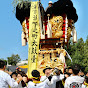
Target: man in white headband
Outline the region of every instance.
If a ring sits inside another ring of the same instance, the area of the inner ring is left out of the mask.
[[[48,6],[45,10],[45,12],[46,12],[48,8],[52,7],[52,3],[53,5],[52,1],[49,1]]]

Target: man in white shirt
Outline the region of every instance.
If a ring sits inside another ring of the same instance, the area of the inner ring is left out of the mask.
[[[65,80],[65,83],[64,88],[82,88],[82,84],[84,80],[84,78],[79,76],[78,75],[78,74],[80,70],[79,66],[78,65],[74,65],[76,66],[73,66],[72,71],[73,69],[73,75],[69,77]]]
[[[59,70],[57,71],[57,76],[51,76],[51,78],[50,78],[50,75],[52,73],[52,68],[49,67],[46,67],[43,71],[45,73],[45,76],[41,76],[41,78],[40,81],[45,81],[48,82],[49,88],[56,88],[56,82],[61,80],[64,79],[64,75],[59,73]],[[48,81],[49,81],[49,82]]]
[[[39,71],[35,70],[32,71],[32,77],[33,75],[32,82],[31,80],[28,84],[28,88],[49,88],[49,87],[46,82],[41,82],[40,79],[40,75]]]
[[[0,88],[9,88],[9,86],[12,87],[17,87],[19,82],[23,79],[21,78],[18,79],[20,80],[13,82],[12,80],[10,76],[10,75],[5,72],[4,72],[6,67],[5,62],[1,60],[0,61]]]

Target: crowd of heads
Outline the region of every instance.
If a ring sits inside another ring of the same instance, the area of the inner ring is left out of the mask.
[[[4,61],[0,60],[0,70],[2,70],[8,73],[15,82],[16,80],[20,79],[21,76],[23,80],[21,81],[22,87],[25,87],[26,86],[26,82],[27,84],[30,79],[28,79],[28,77],[24,71],[20,71],[22,70],[18,67],[16,68],[14,72],[10,72],[9,74],[9,71],[5,71],[6,69],[6,65]]]
[[[64,79],[64,83],[66,79],[66,78],[72,75],[77,75],[81,77],[84,77],[86,79],[84,80],[87,84],[88,82],[88,72],[84,73],[82,69],[81,69],[79,65],[75,64],[75,65],[68,67],[64,69],[64,71],[63,73],[60,69],[56,69],[58,68],[53,69],[50,67],[46,67],[43,71],[43,73],[47,76],[45,77],[50,77],[53,72],[57,73],[53,75],[59,75],[64,73],[66,75]],[[34,69],[31,73],[32,77],[32,79],[29,79],[25,72],[23,71],[21,71],[21,69],[17,67],[16,69],[17,70],[11,73],[13,74],[10,74],[11,78],[13,78],[15,80],[19,79],[21,76],[23,79],[21,82],[22,86],[25,87],[26,86],[26,82],[27,83],[30,81],[37,81],[35,80],[40,81],[41,76],[39,71],[35,70]],[[0,61],[0,69],[1,69],[5,70],[6,66],[5,62],[1,60]]]

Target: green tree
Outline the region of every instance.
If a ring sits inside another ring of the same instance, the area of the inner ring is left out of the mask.
[[[68,48],[66,45],[65,48],[73,60],[74,53],[76,52],[76,47],[75,42],[74,44],[72,38],[68,43]],[[71,62],[68,58],[66,58],[66,62],[68,66],[71,66],[72,63]]]
[[[26,63],[24,63],[24,65],[29,65]]]
[[[75,45],[75,51],[72,56],[73,62],[77,63],[78,64],[83,64],[81,63],[84,58],[84,42],[82,38],[81,38],[79,39],[78,40],[78,41]]]
[[[75,45],[72,41],[73,40],[70,40],[68,45],[69,45],[68,49],[65,45],[65,49],[67,50],[71,57],[73,62],[71,63],[69,59],[66,60],[66,62],[68,66],[76,64],[78,64],[82,67],[83,67],[85,72],[88,72],[88,35],[87,38],[85,42],[84,42],[82,38],[78,39],[78,41]]]
[[[68,58],[66,62],[67,62],[67,65],[70,65],[75,63],[81,65],[83,64],[81,63],[84,58],[84,42],[82,38],[81,38],[77,40],[79,41],[77,43],[73,43],[72,40],[70,40],[68,46],[70,47],[66,48],[68,47],[65,48],[68,52],[72,59],[73,63],[72,64]]]
[[[17,53],[16,55],[12,54],[11,57],[7,57],[8,63],[11,65],[16,65],[21,59],[19,55]]]
[[[87,38],[85,42],[84,53],[83,66],[85,67],[85,71],[88,72],[88,35]]]
[[[17,5],[18,4],[21,6],[23,6],[23,2],[25,1],[29,1],[29,2],[33,0],[13,0],[12,4],[13,6],[13,11],[14,13]]]

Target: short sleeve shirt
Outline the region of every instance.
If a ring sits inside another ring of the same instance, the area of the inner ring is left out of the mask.
[[[68,77],[65,81],[65,83],[64,88],[82,88],[82,84],[84,80],[84,78],[79,76],[72,76]]]

